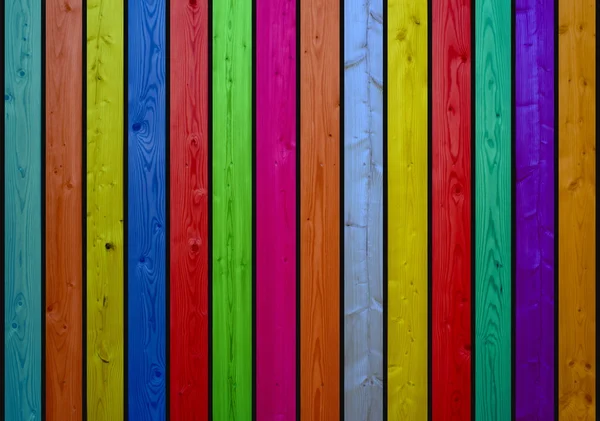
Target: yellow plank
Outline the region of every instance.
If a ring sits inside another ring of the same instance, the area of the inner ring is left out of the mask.
[[[558,15],[559,24],[558,35],[559,53],[558,81],[559,116],[559,149],[558,153],[559,167],[558,227],[559,251],[559,312],[558,365],[559,421],[596,420],[596,217],[596,52],[596,0],[560,0]]]
[[[388,215],[388,416],[390,421],[427,420],[427,366],[428,337],[427,281],[427,179],[428,169],[427,96],[428,90],[427,35],[428,31],[427,0],[389,0],[388,9]]]
[[[123,259],[123,98],[124,94],[123,79],[124,49],[123,0],[88,0],[87,7],[87,352],[87,404],[89,421],[112,421],[123,419],[124,409],[124,349],[123,284],[124,280]]]

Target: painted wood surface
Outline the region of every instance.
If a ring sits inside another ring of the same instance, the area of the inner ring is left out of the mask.
[[[471,251],[472,216],[471,137],[472,130],[471,77],[471,29],[471,0],[434,0],[432,6],[432,169],[432,307],[430,311],[432,319],[432,417],[434,421],[471,420],[471,327]]]
[[[42,204],[42,120],[41,87],[42,73],[41,58],[43,52],[41,22],[42,3],[38,0],[11,0],[3,3],[4,13],[3,31],[5,60],[4,65],[4,168],[3,172],[4,194],[4,304],[4,402],[3,414],[6,420],[22,421],[41,418],[42,348],[42,231],[41,223],[43,215]]]
[[[515,84],[516,128],[515,147],[516,171],[515,189],[516,247],[515,251],[516,276],[515,283],[516,305],[515,381],[516,419],[524,421],[545,420],[552,421],[554,417],[554,378],[554,281],[555,277],[554,262],[554,146],[554,104],[554,0],[516,0],[515,41]]]
[[[300,306],[300,411],[302,419],[320,421],[340,419],[340,282],[340,201],[340,59],[340,0],[302,0],[300,7],[300,146]]]
[[[166,415],[166,277],[165,212],[166,186],[166,120],[165,75],[166,46],[165,41],[165,0],[129,0],[127,12],[128,24],[128,143],[127,154],[128,170],[127,261],[128,339],[127,386],[129,421],[165,420]]]
[[[87,0],[87,7],[87,193],[87,264],[86,268],[87,296],[86,352],[87,370],[87,416],[90,421],[112,421],[124,418],[124,226],[123,222],[124,214],[124,125],[124,6],[121,0]]]
[[[239,420],[251,419],[252,412],[252,310],[252,119],[252,0],[233,0],[229,2],[213,2],[212,7],[213,12],[212,77],[212,136],[212,292],[212,409],[214,419]]]
[[[208,178],[208,36],[208,1],[192,2],[170,1],[170,208],[170,358],[169,365],[170,415],[173,420],[187,420],[208,419],[208,368],[208,325],[208,198],[210,193]]]
[[[381,420],[383,416],[383,204],[383,0],[344,0],[344,257],[344,411],[346,421]]]
[[[511,419],[511,238],[511,142],[511,5],[509,1],[475,0],[475,108],[475,271],[475,394],[476,398],[475,415],[481,421]]]
[[[256,356],[257,420],[293,421],[296,417],[296,183],[296,0],[257,0],[256,5],[256,96],[256,256]]]
[[[388,184],[388,398],[388,417],[390,421],[427,419],[428,397],[428,276],[427,225],[428,205],[427,201],[428,181],[428,23],[427,0],[388,0],[388,7]]]
[[[596,53],[596,2],[592,0],[569,1],[559,0],[558,11],[558,90],[558,126],[559,134],[558,157],[558,259],[559,281],[558,394],[559,421],[586,420],[595,420],[597,411],[596,368],[596,234]]]
[[[46,5],[46,84],[46,163],[45,167],[46,191],[46,222],[45,226],[46,258],[46,294],[45,298],[46,346],[45,378],[46,382],[46,420],[51,421],[77,421],[82,419],[83,386],[82,382],[83,354],[82,344],[83,264],[82,161],[83,131],[82,110],[83,47],[82,40],[82,2],[78,0],[71,1],[66,6],[63,1],[47,0]]]

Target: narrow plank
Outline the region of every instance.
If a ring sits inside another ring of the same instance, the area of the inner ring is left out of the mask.
[[[515,82],[516,128],[515,151],[516,163],[515,198],[516,238],[515,261],[516,267],[515,292],[516,296],[515,381],[516,419],[525,421],[544,420],[552,421],[554,417],[555,400],[554,349],[554,281],[555,277],[554,260],[554,176],[554,126],[554,0],[516,0],[515,54]]]
[[[340,43],[340,0],[302,0],[300,7],[300,45],[301,51],[300,62],[300,133],[301,139],[300,166],[300,318],[300,401],[302,418],[319,421],[339,419],[340,411],[340,204]]]
[[[432,339],[432,421],[471,420],[471,327],[471,250],[471,208],[472,204],[471,149],[471,88],[471,29],[471,0],[434,0],[432,6],[432,202]]]
[[[256,7],[256,91],[257,95],[256,102],[256,263],[257,280],[256,291],[256,356],[257,420],[268,420],[291,421],[296,420],[296,195],[296,0],[256,0]]]
[[[246,420],[252,418],[252,242],[252,102],[252,0],[233,0],[229,2],[213,2],[213,37],[212,136],[212,186],[213,190],[212,215],[212,344],[212,375],[213,419]]]
[[[193,1],[170,1],[170,212],[170,387],[170,417],[174,420],[208,419],[208,325],[208,198],[210,193],[208,178],[208,18],[208,0],[199,2]]]
[[[596,252],[596,52],[596,2],[592,0],[569,1],[559,0],[558,9],[558,88],[559,108],[558,125],[559,134],[558,157],[559,180],[558,185],[558,268],[559,272],[558,403],[560,421],[583,420],[596,420],[596,381]]]
[[[45,318],[46,324],[46,420],[51,421],[77,421],[82,419],[82,400],[83,396],[82,371],[83,356],[82,341],[82,284],[83,280],[82,263],[83,246],[82,227],[83,223],[82,206],[82,91],[82,21],[83,13],[81,0],[68,1],[48,0],[46,4],[46,133],[46,306]]]
[[[128,420],[164,420],[166,416],[166,251],[165,239],[166,154],[165,25],[165,0],[129,0],[127,12],[128,22],[128,110],[127,168],[128,174],[127,257],[128,343],[127,367],[128,373]]]
[[[428,21],[427,0],[388,0],[388,161],[389,165],[388,184],[388,344],[388,416],[390,421],[403,420],[425,420],[428,415],[428,362],[428,260],[427,248],[428,180]]]
[[[511,193],[511,31],[511,3],[492,0],[475,0],[475,41],[476,49],[475,72],[475,128],[475,201],[475,301],[475,376],[476,416],[479,421],[511,419]]]
[[[3,180],[5,192],[4,203],[4,311],[5,322],[4,353],[4,417],[8,420],[24,420],[35,419],[41,416],[42,345],[42,293],[42,237],[41,223],[43,216],[42,201],[42,142],[41,87],[42,73],[41,58],[43,52],[41,22],[42,3],[38,0],[11,0],[3,3],[4,13],[4,99],[5,103],[4,126],[4,169]]]
[[[124,418],[124,234],[123,230],[124,160],[123,106],[124,96],[124,6],[121,0],[87,0],[87,202],[87,262],[86,266],[87,338],[87,418],[96,421],[113,421]]]
[[[383,418],[383,206],[383,0],[344,0],[344,207],[344,381],[344,411],[346,421],[379,420]]]

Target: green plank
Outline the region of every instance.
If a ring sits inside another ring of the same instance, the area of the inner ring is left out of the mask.
[[[480,421],[507,420],[511,419],[511,0],[476,0],[476,37],[475,82],[476,102],[475,167],[476,179],[475,215],[476,276],[475,283],[476,313],[475,366],[476,419]]]
[[[5,266],[4,272],[5,356],[4,366],[5,394],[5,404],[0,418],[13,421],[36,420],[41,418],[42,340],[42,263],[41,256],[42,238],[41,221],[43,216],[41,203],[42,181],[41,83],[42,73],[41,59],[42,54],[41,17],[42,4],[40,0],[8,0],[2,4],[6,18],[3,24],[5,61],[4,74],[4,152],[4,172],[2,178],[5,190],[4,252]]]
[[[212,272],[213,406],[214,420],[251,420],[252,408],[252,160],[252,126],[251,122],[252,84],[252,0],[230,0],[213,2],[213,103],[212,174],[213,178],[212,227]]]

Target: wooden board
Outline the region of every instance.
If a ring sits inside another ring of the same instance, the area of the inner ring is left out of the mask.
[[[432,288],[432,339],[431,348],[432,368],[432,421],[471,419],[471,362],[471,279],[472,191],[471,146],[472,120],[471,85],[472,29],[470,0],[450,1],[434,0],[432,6],[432,164]]]
[[[214,2],[212,6],[213,13],[212,104],[212,186],[213,190],[212,207],[212,374],[213,418],[221,420],[246,420],[252,417],[252,262],[252,14],[252,0],[235,0],[228,2]]]
[[[558,13],[558,86],[559,110],[558,121],[559,137],[558,160],[559,171],[558,194],[558,244],[559,296],[558,379],[559,421],[584,420],[596,420],[596,368],[596,233],[596,38],[596,2],[592,0],[569,1],[559,0]]]
[[[475,118],[475,267],[475,394],[476,398],[475,415],[480,421],[507,420],[511,418],[511,235],[511,143],[511,2],[498,2],[494,0],[475,0],[475,105],[476,109]]]
[[[554,0],[516,0],[515,43],[515,95],[516,117],[515,157],[516,161],[515,200],[516,234],[514,255],[516,267],[515,294],[516,335],[515,340],[515,408],[517,420],[553,420],[555,411],[554,338],[554,281],[555,277],[554,260],[554,205],[555,201],[554,168],[555,129],[554,108],[554,55]]]
[[[166,416],[166,260],[165,227],[166,169],[166,131],[165,64],[166,56],[165,29],[165,0],[148,1],[129,0],[127,12],[128,24],[128,145],[127,152],[128,171],[127,260],[128,340],[127,344],[128,404],[129,420],[163,420]]]
[[[345,0],[344,6],[344,279],[344,404],[346,421],[379,420],[383,419],[383,258],[383,87],[383,1]]]
[[[256,190],[256,283],[256,389],[257,419],[291,421],[296,419],[296,230],[297,222],[296,203],[296,0],[256,0],[256,7],[256,67]]]
[[[427,0],[388,0],[388,178],[388,398],[388,417],[389,421],[408,420],[425,420],[428,415],[428,362],[428,259],[427,204],[428,186],[428,21]]]
[[[208,419],[208,325],[208,198],[210,193],[208,178],[208,36],[208,1],[193,2],[171,1],[170,6],[170,229],[170,372],[170,415],[172,420],[185,420],[193,414],[200,419]]]
[[[38,0],[14,0],[3,2],[5,20],[3,24],[5,61],[4,70],[4,168],[3,179],[5,196],[4,201],[4,295],[4,384],[5,390],[3,414],[6,420],[30,420],[41,416],[42,390],[42,257],[41,253],[43,240],[41,222],[43,217],[42,200],[42,118],[41,89],[42,71],[41,60],[42,54],[41,15],[42,2]]]
[[[124,167],[123,101],[124,97],[124,6],[121,0],[87,0],[87,7],[87,218],[87,293],[87,418],[96,421],[113,421],[124,418],[124,261],[123,187]]]
[[[340,9],[339,0],[302,0],[300,8],[300,81],[300,146],[300,283],[300,409],[302,419],[323,421],[339,419],[340,411],[340,192]]]
[[[82,381],[83,352],[82,347],[82,286],[83,280],[82,263],[83,245],[82,228],[83,224],[82,203],[82,78],[83,52],[82,43],[82,1],[74,0],[66,7],[64,1],[50,0],[46,2],[46,168],[46,295],[45,299],[46,345],[46,420],[51,421],[78,421],[82,419],[83,386]]]

